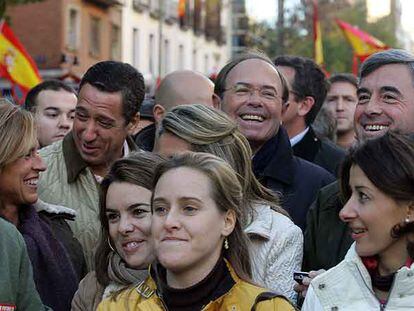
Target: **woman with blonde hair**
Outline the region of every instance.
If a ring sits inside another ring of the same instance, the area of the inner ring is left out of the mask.
[[[300,270],[303,247],[303,237],[300,229],[291,221],[286,212],[279,206],[277,195],[261,185],[253,173],[251,163],[252,153],[248,141],[238,129],[237,124],[233,121],[223,112],[201,105],[177,106],[166,114],[161,123],[159,135],[156,139],[156,151],[165,155],[170,155],[186,151],[205,152],[213,154],[225,160],[235,171],[243,189],[243,200],[245,209],[241,210],[243,227],[250,239],[250,250],[252,261],[253,280],[262,286],[269,288],[288,297],[294,302],[296,295],[294,291],[293,271]]]
[[[153,194],[151,202],[152,218],[152,233],[157,261],[150,268],[151,281],[156,287],[148,294],[148,299],[142,301],[143,294],[140,290],[132,291],[126,304],[130,310],[201,310],[205,311],[222,310],[295,310],[286,298],[269,296],[265,289],[254,285],[250,282],[251,274],[250,255],[248,249],[248,239],[242,228],[241,220],[244,207],[242,188],[234,171],[228,164],[216,156],[205,153],[188,153],[175,156],[158,166],[155,172]],[[120,309],[125,306],[125,301],[120,301],[111,309]]]
[[[44,164],[37,151],[38,145],[33,117],[30,112],[24,110],[2,99],[0,106],[0,216],[15,225],[24,238],[33,270],[33,276],[37,290],[44,304],[56,310],[70,310],[70,303],[82,275],[84,264],[83,252],[80,245],[71,232],[66,220],[73,220],[73,211],[66,208],[44,204],[36,209],[34,205],[38,201],[37,188],[40,173],[46,169]]]

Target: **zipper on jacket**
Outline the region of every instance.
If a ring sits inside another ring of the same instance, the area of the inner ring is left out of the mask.
[[[161,293],[160,291],[159,293],[158,289],[156,292],[159,299],[161,303],[163,308],[164,308],[165,311],[168,311],[168,309],[163,299],[163,297]]]
[[[367,285],[363,276],[357,264],[357,269],[363,281],[367,288],[370,290],[374,297],[378,302],[380,306],[380,311],[385,311],[386,307],[394,287],[396,278],[396,274],[393,281],[389,292],[387,301],[384,303],[381,302],[379,298],[375,295],[375,293],[372,288],[372,287],[367,286]]]

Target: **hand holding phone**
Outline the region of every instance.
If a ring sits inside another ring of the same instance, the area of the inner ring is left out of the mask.
[[[309,273],[308,272],[298,271],[294,271],[293,275],[293,279],[298,283],[302,285],[303,284],[303,280],[305,277],[309,277]]]

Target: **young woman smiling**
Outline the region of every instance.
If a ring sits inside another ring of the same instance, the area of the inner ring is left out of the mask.
[[[154,189],[151,206],[152,210],[152,231],[155,253],[158,261],[152,265],[150,270],[151,282],[155,283],[156,288],[149,295],[149,299],[142,301],[140,290],[135,291],[127,302],[129,308],[137,310],[249,310],[254,306],[259,310],[294,310],[286,298],[274,297],[261,302],[265,297],[266,290],[250,283],[251,273],[250,257],[247,246],[249,240],[243,231],[241,223],[243,204],[242,188],[235,173],[227,163],[214,155],[203,153],[187,153],[182,155],[173,157],[157,167],[154,180]],[[120,301],[112,309],[125,309],[125,301]]]
[[[303,250],[303,238],[300,228],[293,223],[286,212],[281,208],[278,200],[279,196],[262,186],[253,173],[251,160],[252,154],[248,141],[238,129],[237,124],[224,113],[202,105],[195,104],[176,107],[167,113],[161,123],[159,137],[156,138],[156,151],[164,155],[171,155],[188,151],[211,153],[225,160],[235,171],[243,189],[243,227],[250,240],[249,246],[252,262],[252,279],[259,285],[284,295],[293,301],[297,298],[294,290],[293,271],[300,270]]]
[[[151,239],[151,210],[150,206],[152,191],[152,182],[155,167],[163,160],[159,156],[145,152],[131,154],[129,157],[115,161],[101,185],[100,218],[102,227],[100,239],[95,258],[95,270],[87,275],[81,282],[72,303],[72,310],[96,310],[102,299],[109,298],[113,301],[119,298],[118,293],[132,284],[140,284],[141,288],[147,287],[145,281],[148,275],[148,266],[155,259]]]
[[[348,200],[340,213],[341,220],[348,224],[352,236],[355,241],[342,262],[314,279],[311,283],[302,310],[397,310],[414,308],[414,150],[414,136],[406,136],[388,132],[382,137],[371,140],[350,152],[343,165],[341,179],[341,188],[344,195]]]

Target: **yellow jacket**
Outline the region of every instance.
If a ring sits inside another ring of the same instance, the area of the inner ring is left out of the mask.
[[[115,301],[110,299],[103,300],[98,307],[98,311],[138,310],[143,311],[165,311],[167,310],[162,301],[157,295],[155,282],[150,277],[145,281],[134,288],[123,292],[119,295]],[[250,311],[255,302],[257,296],[267,290],[241,280],[236,274],[230,264],[226,261],[229,270],[235,284],[228,292],[217,299],[211,302],[202,309],[202,311],[216,311],[220,310],[231,311]],[[263,301],[257,304],[256,311],[292,311],[296,309],[287,301],[283,298],[278,297]]]

